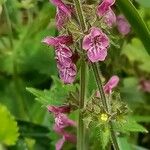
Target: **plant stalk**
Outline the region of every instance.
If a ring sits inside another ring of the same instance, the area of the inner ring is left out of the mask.
[[[85,139],[84,126],[82,110],[84,107],[85,91],[85,86],[86,66],[84,58],[81,58],[81,66],[80,83],[80,90],[79,107],[79,114],[78,125],[78,129],[77,133],[78,131],[77,142],[77,149],[80,150],[84,150],[85,148]],[[78,19],[79,23],[83,33],[86,29],[86,25],[85,20],[83,14],[82,5],[80,1],[81,0],[73,0],[75,5],[76,12]]]
[[[86,67],[84,59],[81,59],[81,65],[80,80],[80,90],[79,105],[79,113],[78,124],[78,128],[77,143],[77,149],[80,150],[84,150],[85,148],[84,149],[85,145],[85,139],[84,126],[83,117],[82,110],[84,107],[85,91],[85,77]]]
[[[109,113],[109,107],[107,103],[107,101],[103,88],[102,82],[100,76],[100,70],[99,70],[97,65],[96,63],[92,63],[92,67],[96,81],[100,94],[103,105],[107,113],[108,111]],[[109,123],[111,130],[111,139],[113,146],[115,150],[120,150],[119,147],[117,140],[117,138],[115,132],[113,128],[113,123],[110,119]]]

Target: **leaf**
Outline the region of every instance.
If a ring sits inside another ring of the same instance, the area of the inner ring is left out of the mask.
[[[69,93],[70,92],[74,92],[76,90],[77,86],[75,85],[65,85],[57,78],[53,76],[53,78],[52,76],[54,82],[50,90],[43,90],[45,91],[38,90],[34,88],[25,88],[34,95],[36,96],[36,100],[37,100],[43,104],[46,105],[59,105],[63,104],[66,100]]]
[[[134,0],[137,2],[141,5],[147,8],[149,8],[150,6],[150,1],[148,0]]]
[[[120,117],[117,121],[117,122],[114,123],[114,125],[116,129],[117,130],[121,132],[129,132],[127,131],[132,132],[146,132],[147,133],[148,132],[143,126],[139,124],[134,120],[132,119],[134,118],[130,118],[124,117],[126,118],[121,118],[120,120]]]
[[[50,145],[51,141],[50,136],[50,131],[48,127],[40,125],[41,124],[37,124],[30,122],[21,120],[17,120],[18,125],[19,127],[20,137],[15,147],[14,146],[14,150],[18,150],[25,148],[27,149],[29,145],[28,146],[27,140],[31,139],[36,141],[34,147],[36,150],[37,149],[39,148],[36,148],[35,147],[35,146],[39,147],[40,150],[41,147],[41,150],[50,149]]]
[[[149,73],[150,73],[150,57],[145,50],[145,49],[142,44],[140,40],[135,38],[133,38],[131,42],[131,43],[128,44],[124,46],[122,51],[121,54],[126,56],[132,64],[135,63],[136,63],[136,64],[139,68],[140,70],[145,71]]]
[[[19,135],[18,130],[19,130],[17,124],[17,123],[12,115],[11,115],[6,106],[0,104],[0,114],[1,118],[0,129],[0,143],[8,145],[13,145],[15,144],[17,140]]]
[[[119,6],[119,8],[123,13],[131,25],[133,29],[138,36],[142,42],[147,52],[150,54],[150,33],[146,25],[143,20],[140,16],[137,10],[131,2],[130,0],[118,0],[116,1],[118,8]]]
[[[122,98],[124,101],[129,102],[127,103],[131,106],[129,107],[135,108],[140,104],[141,106],[141,103],[144,103],[143,98],[144,100],[144,95],[138,88],[138,79],[134,77],[126,77],[128,78],[124,78],[123,81],[123,86],[120,90]]]
[[[133,116],[134,120],[136,120],[138,122],[144,122],[149,123],[150,121],[150,116],[146,116],[142,115],[144,116],[140,116],[136,115],[138,116]]]
[[[117,139],[119,146],[120,150],[132,150],[131,144],[127,141],[127,137],[118,137]]]
[[[108,124],[105,124],[101,125],[96,125],[92,126],[93,131],[92,129],[93,134],[92,132],[93,136],[96,136],[96,140],[99,141],[100,141],[102,149],[105,149],[110,139],[110,130]]]

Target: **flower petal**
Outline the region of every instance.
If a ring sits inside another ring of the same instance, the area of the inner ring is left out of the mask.
[[[106,12],[109,11],[111,5],[112,6],[115,2],[115,0],[103,0],[103,2],[98,6],[97,10],[97,14],[101,17],[104,15],[105,15]]]
[[[90,61],[94,63],[94,62],[103,61],[104,61],[107,55],[107,49],[105,48],[98,47],[94,47],[92,48],[89,50],[88,50],[87,54]]]
[[[114,12],[113,12],[111,8],[103,17],[104,24],[105,23],[108,27],[112,27],[116,22],[116,16]]]
[[[57,46],[58,44],[58,40],[56,38],[48,36],[48,37],[45,38],[41,41],[44,43],[49,46]]]
[[[65,137],[64,137],[59,140],[57,142],[55,146],[56,148],[56,150],[61,150],[66,140],[65,141]]]
[[[111,93],[113,88],[114,88],[118,85],[119,81],[119,77],[115,75],[111,77],[109,81],[108,81],[104,87],[104,89],[105,93],[110,94]]]
[[[126,35],[131,31],[131,27],[127,20],[126,19],[123,15],[119,15],[118,17],[117,15],[117,26],[118,30],[122,35]]]

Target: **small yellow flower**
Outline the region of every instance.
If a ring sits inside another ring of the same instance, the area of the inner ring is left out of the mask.
[[[101,120],[99,121],[103,121],[106,122],[108,119],[108,115],[103,113],[104,114],[101,114],[99,118]]]

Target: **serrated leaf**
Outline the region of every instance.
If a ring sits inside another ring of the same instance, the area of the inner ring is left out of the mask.
[[[102,149],[105,149],[110,139],[110,130],[108,124],[98,125],[97,125],[96,124],[92,126],[93,130],[92,131],[94,136],[96,136],[96,140],[98,140],[100,142]]]
[[[46,90],[42,91],[34,88],[25,88],[34,95],[36,96],[36,100],[37,100],[43,104],[46,105],[59,105],[63,104],[66,100],[67,96],[68,96],[69,92],[73,92],[75,91],[77,86],[75,85],[65,85],[57,78],[53,76],[53,78],[52,76],[54,82],[53,85],[50,90]]]
[[[19,130],[17,124],[17,123],[12,115],[11,115],[6,106],[0,104],[0,115],[1,117],[0,122],[1,120],[0,127],[0,143],[7,145],[13,145],[15,144],[17,140],[19,135],[18,130]]]
[[[119,131],[124,132],[129,132],[127,131],[132,132],[146,132],[147,133],[148,132],[143,126],[139,124],[134,120],[132,119],[134,118],[126,118],[128,117],[124,118],[123,120],[123,118],[116,120],[118,121],[114,123],[115,128]]]

